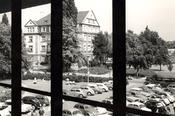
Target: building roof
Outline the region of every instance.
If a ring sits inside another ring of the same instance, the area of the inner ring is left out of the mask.
[[[42,18],[35,22],[39,25],[51,25],[51,14],[48,14],[48,15]]]
[[[77,19],[77,23],[82,23],[83,19],[85,18],[89,11],[80,11],[79,13],[78,11]]]

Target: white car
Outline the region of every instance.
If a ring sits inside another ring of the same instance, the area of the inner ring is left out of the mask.
[[[133,103],[129,103],[128,106],[129,107],[137,108],[142,110],[151,112],[151,109],[147,108],[143,103],[137,102],[131,102]]]
[[[97,86],[103,90],[103,92],[108,92],[109,90],[107,86],[102,83],[96,83]]]

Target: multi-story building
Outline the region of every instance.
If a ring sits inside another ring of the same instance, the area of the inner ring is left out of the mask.
[[[80,11],[79,13],[78,11],[77,22],[78,36],[77,34],[79,41],[80,51],[90,60],[92,60],[93,56],[93,45],[92,40],[93,40],[95,35],[100,32],[100,26],[93,11]]]
[[[30,61],[32,61],[33,65],[39,65],[40,63],[45,61],[46,55],[50,55],[50,33],[51,28],[50,27],[51,21],[50,17],[51,18],[50,14],[46,16],[37,21],[31,20],[30,20],[25,24],[23,33],[24,35],[24,39],[25,45],[27,49],[28,59]]]
[[[30,20],[25,24],[24,28],[24,32],[23,32],[25,40],[25,44],[27,49],[28,59],[30,61],[35,65],[39,65],[40,63],[45,61],[46,55],[50,55],[50,37],[51,33],[50,29],[51,23],[51,18],[50,14],[46,16],[37,21],[31,20]],[[93,45],[92,41],[95,35],[100,31],[100,27],[98,22],[93,11],[81,11],[78,13],[77,20],[77,25],[78,33],[77,35],[81,52],[90,60],[93,58]]]

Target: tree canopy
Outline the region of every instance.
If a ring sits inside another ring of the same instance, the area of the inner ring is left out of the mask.
[[[63,29],[62,33],[63,33],[62,43],[63,47],[62,46],[63,52],[63,67],[64,71],[68,71],[70,68],[72,63],[78,63],[79,65],[80,66],[84,64],[86,64],[86,59],[80,51],[79,49],[79,45],[77,37],[77,27],[76,29],[77,21],[77,8],[75,6],[74,0],[63,0]]]
[[[137,69],[137,74],[139,70],[140,69],[144,69],[149,68],[154,64],[159,65],[161,71],[161,65],[164,65],[168,63],[169,62],[169,58],[168,54],[167,45],[165,41],[161,38],[159,36],[157,32],[155,31],[151,31],[147,26],[144,31],[140,33],[140,36],[132,32],[134,31],[128,30],[128,32],[126,34],[126,63],[129,67],[131,66]]]
[[[109,38],[109,34],[107,32],[103,33],[104,32],[99,32],[94,38],[94,40],[92,40],[93,46],[94,47],[93,51],[93,55],[94,55],[96,60],[98,63],[99,64],[105,64],[108,56],[112,56],[112,47],[111,49],[112,45],[112,43],[113,42],[109,43],[110,42]],[[111,40],[112,41],[112,37]]]

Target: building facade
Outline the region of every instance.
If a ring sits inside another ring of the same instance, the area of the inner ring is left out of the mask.
[[[80,51],[90,60],[92,60],[93,56],[93,45],[92,41],[97,34],[100,30],[100,26],[93,11],[80,11],[79,13],[78,11],[77,22],[77,28],[78,32],[77,36],[79,41]]]
[[[46,55],[50,55],[50,49],[51,27],[51,18],[50,14],[46,16],[37,21],[31,20],[30,20],[25,24],[23,33],[24,37],[25,40],[24,40],[26,48],[27,48],[28,60],[32,62],[34,66],[35,65],[39,65],[40,63],[45,61]],[[100,32],[100,27],[98,22],[93,12],[94,11],[81,11],[78,13],[77,20],[77,28],[78,32],[77,37],[79,42],[80,50],[84,56],[85,55],[90,61],[93,57],[93,45],[92,40],[93,40],[95,35]]]
[[[50,14],[46,16],[37,21],[30,20],[25,24],[23,32],[25,45],[26,49],[27,49],[28,59],[30,61],[34,64],[32,65],[40,65],[41,62],[45,62],[46,55],[50,55],[50,41],[51,31],[50,23],[51,25],[50,16],[51,18]]]

